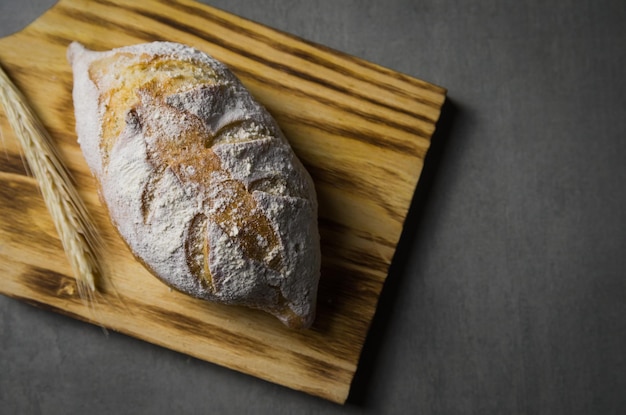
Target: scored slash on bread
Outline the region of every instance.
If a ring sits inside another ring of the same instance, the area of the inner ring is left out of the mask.
[[[308,328],[314,320],[320,265],[319,233],[317,227],[317,200],[312,180],[293,152],[275,121],[223,64],[194,48],[170,42],[156,42],[125,47],[103,52],[90,51],[74,41],[68,49],[68,59],[72,65],[74,76],[73,92],[78,140],[86,160],[99,185],[100,193],[114,224],[134,255],[155,275],[169,286],[195,297],[227,304],[242,305],[267,311],[291,328]]]

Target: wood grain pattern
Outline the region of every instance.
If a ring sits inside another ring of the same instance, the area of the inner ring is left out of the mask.
[[[2,112],[0,122],[4,137],[4,154],[0,154],[0,274],[0,293],[249,374],[337,402],[346,400],[358,360],[402,227],[445,96],[442,88],[191,1],[165,1],[63,0],[22,32],[0,40],[0,62],[27,97],[53,136],[105,241],[102,256],[109,274],[96,303],[90,306],[77,297],[76,285],[52,223],[34,180],[26,174],[17,144]],[[109,222],[76,141],[71,97],[72,77],[64,53],[72,39],[98,50],[154,40],[169,40],[188,44],[203,50],[227,64],[278,120],[294,149],[314,178],[319,199],[323,258],[317,319],[312,329],[300,332],[289,330],[271,316],[247,309],[206,303],[169,290],[135,261]]]

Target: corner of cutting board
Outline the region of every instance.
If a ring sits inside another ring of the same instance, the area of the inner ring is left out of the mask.
[[[50,14],[52,14],[53,10],[59,6],[59,4],[68,2],[71,0],[59,0],[38,17],[27,25],[21,29],[9,35],[0,38],[0,58],[2,53],[2,45],[6,42],[12,42],[14,38],[19,37],[33,30],[33,26],[34,27],[43,20],[47,19]]]

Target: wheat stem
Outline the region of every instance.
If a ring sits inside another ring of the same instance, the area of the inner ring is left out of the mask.
[[[72,182],[69,172],[60,159],[49,134],[16,86],[11,81],[0,65],[0,103],[4,107],[7,118],[20,144],[30,170],[38,183],[46,205],[50,213],[71,266],[82,297],[85,286],[93,293],[96,289],[96,280],[102,274],[97,254],[99,243],[95,227],[91,221],[84,204]]]

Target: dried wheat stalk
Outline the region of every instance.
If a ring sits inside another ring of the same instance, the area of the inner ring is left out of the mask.
[[[96,280],[102,273],[97,254],[99,242],[95,228],[66,168],[61,161],[49,134],[25,99],[0,66],[0,102],[4,108],[8,120],[21,146],[29,168],[38,183],[46,205],[51,215],[71,266],[82,298],[90,297],[96,291]]]

